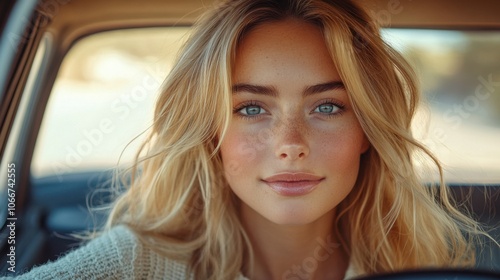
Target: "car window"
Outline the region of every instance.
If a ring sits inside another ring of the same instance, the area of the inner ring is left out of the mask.
[[[59,176],[66,173],[115,167],[121,155],[120,163],[129,163],[151,123],[154,102],[160,85],[170,68],[177,52],[189,31],[188,27],[134,29],[106,32],[90,36],[77,42],[64,60],[53,89],[43,120],[32,163],[32,176],[37,177],[55,175]],[[418,115],[413,124],[415,136],[442,160],[447,181],[466,183],[498,183],[500,179],[500,93],[500,32],[394,29],[385,29],[382,34],[387,42],[403,53],[414,66],[420,79],[424,103],[418,110]],[[436,180],[435,174],[426,174],[426,180]]]
[[[153,105],[161,84],[171,67],[176,54],[186,37],[189,27],[171,27],[169,28],[152,28],[130,29],[106,32],[87,37],[77,42],[64,59],[49,99],[36,145],[31,169],[33,176],[38,178],[52,175],[61,176],[68,173],[111,168],[130,162],[151,124],[154,109]]]
[[[387,41],[402,53],[413,64],[420,79],[424,105],[420,108],[413,125],[414,134],[443,162],[445,177],[448,182],[497,184],[500,180],[500,54],[500,31],[460,31],[432,30],[386,29],[383,34]],[[431,180],[436,180],[435,173]]]

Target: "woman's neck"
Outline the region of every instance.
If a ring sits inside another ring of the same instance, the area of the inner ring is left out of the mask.
[[[252,244],[254,255],[254,270],[244,273],[251,280],[270,279],[343,279],[346,270],[349,262],[348,257],[334,233],[333,227],[335,211],[331,211],[312,223],[305,225],[278,225],[266,219],[246,205],[242,205],[241,214],[242,222]]]

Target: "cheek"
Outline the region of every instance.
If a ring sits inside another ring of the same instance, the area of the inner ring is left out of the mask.
[[[330,170],[337,170],[342,172],[357,173],[359,166],[360,155],[365,151],[366,147],[365,137],[360,127],[354,125],[352,126],[345,126],[330,132],[326,132],[319,139],[318,145],[320,149],[318,150],[324,162],[328,165]]]
[[[248,171],[248,168],[255,165],[258,160],[258,152],[263,149],[254,133],[250,131],[242,131],[230,127],[221,144],[221,154],[225,173],[228,180],[231,180],[238,177],[238,175],[242,175],[244,171]]]

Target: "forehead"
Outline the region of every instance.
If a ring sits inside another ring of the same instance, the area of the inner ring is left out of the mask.
[[[322,82],[330,80],[338,75],[335,66],[325,42],[321,29],[315,25],[301,20],[290,18],[273,22],[268,22],[258,25],[250,31],[241,39],[237,50],[234,71],[236,82],[243,82],[237,80],[240,78],[247,79],[258,75],[262,78],[268,77],[285,76],[294,77],[301,80],[301,73],[318,73],[318,75],[325,75],[325,77],[318,77]]]
[[[268,50],[273,49],[273,47],[277,47],[282,50],[288,46],[288,47],[308,49],[315,45],[324,45],[325,43],[320,27],[302,20],[293,18],[287,18],[282,20],[266,22],[258,25],[246,32],[240,41],[238,48],[239,52],[254,48],[252,49],[264,48]],[[304,44],[297,44],[298,41],[302,41]]]

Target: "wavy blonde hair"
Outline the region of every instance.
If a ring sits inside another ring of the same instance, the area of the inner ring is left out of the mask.
[[[368,13],[350,1],[316,0],[236,0],[224,2],[200,19],[163,86],[155,108],[153,131],[141,150],[146,156],[137,156],[130,183],[125,192],[114,203],[107,225],[125,224],[134,230],[144,243],[171,258],[187,262],[191,271],[200,279],[233,279],[244,269],[251,269],[252,248],[238,218],[238,202],[224,178],[220,153],[220,141],[224,136],[232,115],[232,73],[236,50],[242,37],[257,25],[292,17],[319,26],[322,30],[327,47],[349,94],[352,105],[371,146],[362,156],[359,176],[353,190],[337,208],[336,230],[358,274],[366,274],[420,267],[472,265],[474,261],[473,237],[482,232],[477,223],[456,209],[442,180],[437,188],[426,187],[418,178],[413,165],[412,156],[419,151],[433,159],[441,175],[441,167],[432,154],[411,136],[410,126],[419,98],[415,75],[406,61],[380,38],[379,28]]]

